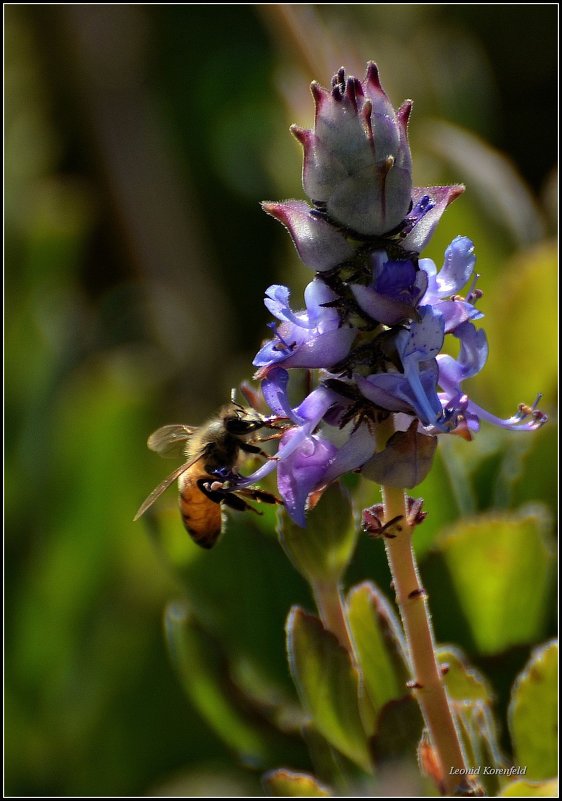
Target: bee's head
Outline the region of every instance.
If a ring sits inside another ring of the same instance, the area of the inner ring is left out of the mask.
[[[233,436],[242,437],[250,434],[264,427],[265,423],[264,417],[255,410],[233,403],[224,410],[223,419],[224,426],[227,432]]]

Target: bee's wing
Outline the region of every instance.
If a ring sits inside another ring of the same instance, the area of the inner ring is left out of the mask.
[[[198,454],[197,457],[181,465],[177,468],[160,483],[150,494],[142,504],[134,517],[133,522],[137,520],[149,509],[165,490],[187,470],[201,458],[201,454]]]
[[[184,447],[186,442],[196,429],[193,427],[181,424],[164,425],[152,433],[149,437],[147,441],[148,448],[163,457],[170,457],[179,456],[184,453]]]

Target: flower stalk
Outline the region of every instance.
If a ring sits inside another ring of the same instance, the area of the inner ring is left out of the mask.
[[[465,777],[467,766],[443,680],[443,675],[435,654],[435,644],[426,594],[421,583],[412,541],[415,524],[409,523],[406,496],[404,489],[382,485],[382,492],[384,511],[384,524],[396,521],[385,537],[385,548],[392,579],[393,586],[405,633],[413,679],[411,686],[422,712],[436,756],[440,765],[443,789],[446,794],[459,794],[459,776]],[[395,430],[391,416],[377,426],[377,440],[383,446]],[[468,794],[474,795],[476,788],[472,787]]]
[[[332,580],[325,581],[319,580],[311,581],[311,587],[317,609],[321,620],[326,629],[336,636],[339,642],[348,652],[354,660],[353,646],[348,626],[343,598],[339,582]]]

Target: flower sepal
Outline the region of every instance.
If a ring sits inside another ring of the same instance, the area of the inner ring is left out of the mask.
[[[354,521],[351,499],[349,494],[340,482],[335,482],[325,489],[314,492],[309,498],[309,508],[306,518],[306,528],[303,528],[294,521],[285,510],[280,509],[278,517],[277,532],[281,546],[296,569],[310,583],[339,581],[351,559],[356,545],[357,531]]]
[[[437,444],[437,438],[420,433],[418,420],[414,419],[406,431],[397,431],[389,438],[383,450],[377,453],[367,462],[363,466],[360,471],[362,476],[381,485],[399,488],[413,488],[425,478],[431,468]]]
[[[286,227],[292,239],[299,256],[304,265],[318,272],[330,270],[352,259],[360,244],[345,236],[339,229],[328,222],[314,209],[309,206],[305,201],[293,200],[289,200],[282,202],[262,202],[262,207],[265,212],[279,221]]]

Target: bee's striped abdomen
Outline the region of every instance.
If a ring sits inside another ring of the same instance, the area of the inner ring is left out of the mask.
[[[209,549],[214,546],[220,535],[222,527],[222,514],[221,505],[213,501],[204,494],[197,485],[198,480],[205,477],[212,481],[211,477],[207,475],[201,460],[179,478],[179,503],[181,516],[185,527],[192,539],[201,547]]]

